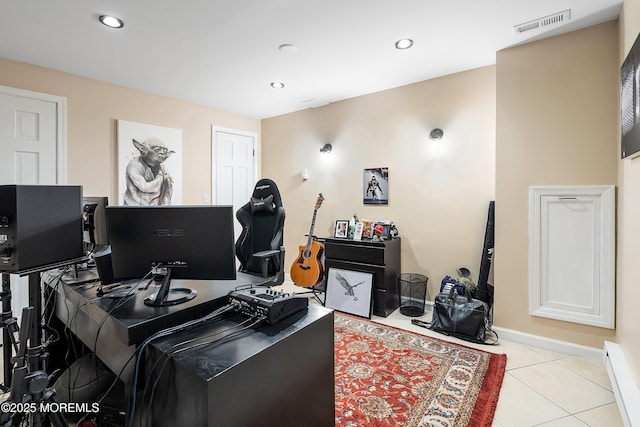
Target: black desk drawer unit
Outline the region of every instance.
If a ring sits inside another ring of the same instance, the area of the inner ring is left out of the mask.
[[[399,298],[397,276],[401,271],[401,239],[398,238],[381,242],[375,242],[368,240],[359,241],[351,240],[326,238],[325,243],[325,274],[328,274],[329,267],[364,272],[369,272],[373,274],[373,291],[372,298],[374,315],[386,317],[399,307]]]

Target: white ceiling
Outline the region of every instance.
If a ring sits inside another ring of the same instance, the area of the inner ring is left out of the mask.
[[[215,0],[5,0],[0,3],[0,57],[35,64],[153,93],[197,103],[256,118],[266,118],[310,107],[325,102],[332,102],[496,63],[495,54],[498,50],[616,19],[623,0]],[[570,9],[571,17],[568,21],[519,34],[514,31],[513,26],[560,12]],[[103,26],[96,19],[103,14],[114,14],[125,21],[124,29],[115,30]],[[416,42],[410,50],[395,50],[394,41],[408,36]],[[277,48],[282,44],[294,44],[297,48],[296,53],[284,53]],[[281,81],[287,86],[278,90],[269,87],[272,81]]]

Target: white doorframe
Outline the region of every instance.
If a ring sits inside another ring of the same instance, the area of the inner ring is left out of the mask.
[[[216,151],[219,142],[217,136],[218,132],[223,132],[246,136],[253,138],[255,152],[253,164],[255,182],[257,182],[259,176],[258,173],[258,166],[259,162],[255,159],[260,159],[260,141],[257,133],[222,127],[213,125],[212,128],[212,146],[211,161],[212,165],[211,188],[212,193],[211,200],[213,205],[217,204],[218,196],[216,190],[217,164]],[[250,189],[249,194],[252,194],[252,189]],[[255,183],[251,183],[252,186]]]
[[[66,184],[67,180],[67,164],[66,160],[67,150],[67,145],[66,98],[60,96],[31,91],[0,85],[0,94],[29,98],[37,100],[51,102],[56,105],[57,135],[56,158],[56,184]]]

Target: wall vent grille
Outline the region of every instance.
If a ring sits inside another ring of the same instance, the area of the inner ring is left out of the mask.
[[[304,101],[302,101],[302,103],[305,107],[306,108],[316,108],[326,106],[330,104],[328,101],[316,98],[312,98]]]
[[[571,9],[567,10],[550,15],[530,21],[517,25],[513,26],[515,34],[520,34],[525,32],[542,28],[553,25],[564,23],[568,21],[571,17]]]

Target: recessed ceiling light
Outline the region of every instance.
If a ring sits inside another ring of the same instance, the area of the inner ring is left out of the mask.
[[[405,38],[407,39],[401,39],[397,41],[396,40],[395,47],[398,49],[402,50],[410,48],[413,44],[413,40],[411,39]]]
[[[124,22],[118,18],[108,15],[100,15],[99,20],[102,24],[111,28],[121,28],[124,26]]]
[[[277,89],[281,89],[285,87],[284,83],[280,82],[273,82],[269,85],[271,85],[271,87]]]

